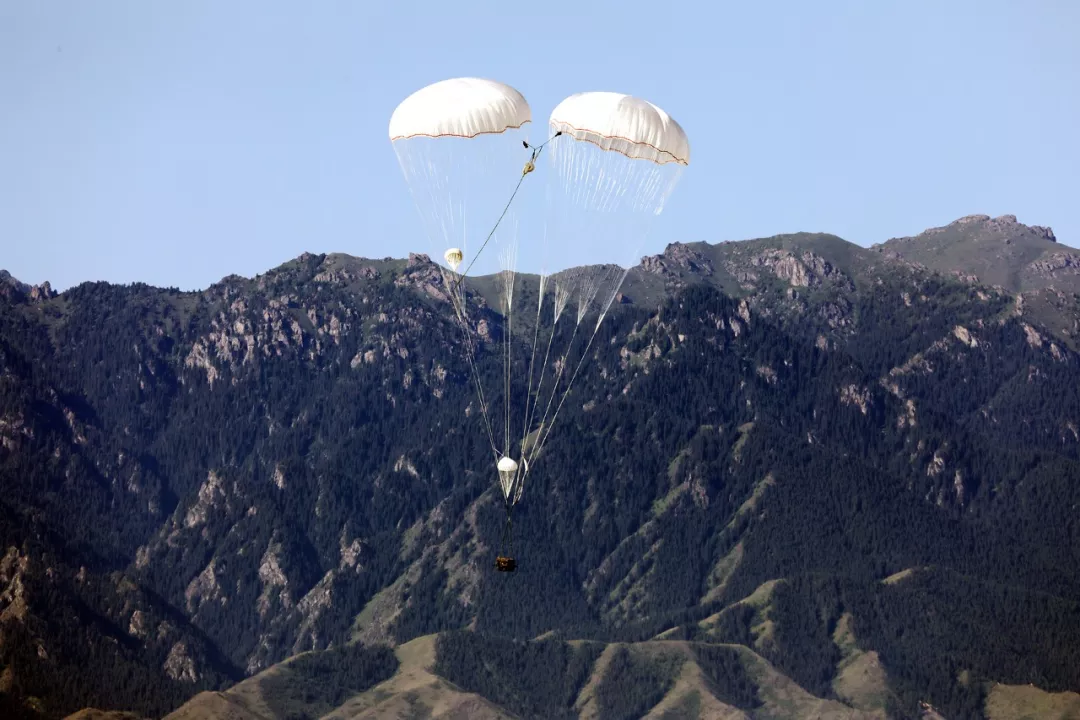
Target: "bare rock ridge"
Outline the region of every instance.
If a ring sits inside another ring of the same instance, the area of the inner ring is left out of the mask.
[[[53,290],[50,283],[46,281],[38,285],[30,285],[22,282],[15,278],[7,270],[0,270],[0,297],[11,299],[18,297],[26,297],[33,301],[47,300],[56,296],[57,292]]]
[[[662,254],[643,257],[640,263],[640,268],[646,272],[661,275],[673,274],[683,270],[708,276],[713,274],[714,270],[713,264],[705,255],[685,243],[675,242],[668,245]]]
[[[924,236],[936,235],[945,233],[952,229],[966,226],[990,232],[997,232],[1007,237],[1014,234],[1029,233],[1050,242],[1058,242],[1051,228],[1047,227],[1034,225],[1030,226],[1020,223],[1015,215],[1007,214],[994,218],[984,214],[972,214],[958,219],[945,226],[930,228],[917,236],[910,237],[894,238],[890,240],[911,241]]]
[[[870,248],[890,259],[908,263],[916,267],[951,274],[968,283],[1003,287],[1013,292],[1024,292],[1052,289],[1067,292],[1080,291],[1080,251],[1060,244],[1051,227],[1021,224],[1013,214],[993,218],[982,213],[963,217],[947,225],[928,229],[918,235],[891,239]]]
[[[711,244],[704,242],[668,244],[663,253],[644,257],[635,272],[640,276],[661,279],[669,290],[702,279],[734,292],[759,290],[762,282],[772,277],[796,289],[832,285],[853,290],[853,274],[869,265],[881,265],[881,260],[916,270],[944,273],[968,284],[996,285],[1016,293],[1053,288],[1067,291],[1080,288],[1080,252],[1059,243],[1051,227],[1021,224],[1015,215],[1008,214],[993,218],[984,214],[972,214],[940,227],[930,228],[917,235],[893,238],[865,249],[831,235],[796,233],[752,240]]]

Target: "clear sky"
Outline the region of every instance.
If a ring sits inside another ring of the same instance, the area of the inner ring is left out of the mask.
[[[609,89],[648,98],[678,118],[692,140],[693,160],[643,252],[660,252],[668,241],[734,240],[802,230],[831,232],[864,246],[976,213],[1016,214],[1021,222],[1052,226],[1062,242],[1080,246],[1080,3],[1075,0],[897,0],[713,2],[514,2],[198,0],[0,0],[0,265],[25,282],[51,281],[59,290],[90,279],[201,289],[231,273],[254,276],[306,251],[401,257],[428,247],[386,132],[395,105],[422,85],[453,76],[482,76],[509,83],[524,93],[539,121],[567,94]]]

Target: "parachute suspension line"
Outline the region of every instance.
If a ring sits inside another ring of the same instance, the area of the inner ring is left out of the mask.
[[[507,306],[506,355],[506,366],[505,379],[506,383],[505,406],[506,415],[505,426],[505,454],[509,457],[511,450],[510,444],[511,440],[511,388],[512,356],[511,349],[513,326],[513,305],[511,297],[508,293]]]
[[[546,271],[546,261],[539,275],[539,281],[536,314],[534,326],[534,337],[530,352],[528,385],[525,397],[525,406],[523,414],[520,449],[523,460],[526,459],[526,444],[529,433],[531,418],[531,413],[536,404],[532,402],[533,382],[534,376],[538,341],[546,291],[550,276]],[[545,216],[543,231],[543,247],[547,247],[549,224]],[[527,467],[522,470],[522,482],[528,471]],[[543,370],[542,366],[540,380],[542,382]],[[550,186],[545,194],[550,195]],[[536,392],[539,399],[539,385]],[[553,136],[548,142],[554,139]]]
[[[573,188],[571,206],[576,207],[591,207],[598,212],[603,212],[610,203],[610,197],[614,192],[618,178],[612,175],[602,163],[602,155],[591,152],[576,143],[559,147],[558,151],[553,151],[557,175]],[[579,300],[577,313],[579,323],[589,311],[603,280],[601,271],[580,268],[570,271],[569,275],[576,287]],[[581,227],[580,232],[583,238],[594,234],[594,227]],[[599,177],[595,182],[586,182],[589,177]]]
[[[467,267],[460,275],[459,284],[468,273],[472,266],[491,240],[509,209],[519,190],[527,173],[523,173],[519,179],[515,188],[492,229],[489,233],[478,251],[472,255],[472,259]]]
[[[570,383],[564,391],[557,406],[555,415],[551,419],[551,423],[547,423],[553,401],[558,393],[558,387],[565,370],[569,356],[580,327],[580,311],[579,320],[575,325],[574,330],[559,363],[559,367],[555,374],[554,382],[546,405],[544,414],[537,429],[537,437],[532,445],[530,457],[530,464],[534,463],[551,432],[551,428],[558,416],[558,412],[566,398],[573,381],[581,367],[584,358],[592,342],[591,336],[582,356],[579,360]]]
[[[475,383],[483,421],[494,457],[498,460],[499,454],[489,416],[481,382],[475,363],[473,351],[473,341],[468,329],[465,307],[464,293],[460,299],[455,289],[451,288],[449,293],[455,313],[459,321],[459,329],[462,334],[463,345],[466,349],[466,355],[472,377]],[[444,277],[444,282],[450,287],[445,269],[440,268]]]
[[[545,411],[537,430],[538,434],[537,437],[538,441],[542,435],[557,389],[565,370],[568,356],[578,333],[581,323],[575,324],[574,330],[566,347],[566,351],[557,363],[558,367],[556,372],[553,386],[546,406]],[[539,443],[534,442],[529,460],[530,466],[535,461],[539,451]],[[552,333],[554,336],[554,326]]]
[[[530,463],[534,460],[540,433],[551,407],[565,363],[565,357],[554,380],[555,384],[551,391],[551,396],[545,405],[545,412],[536,436],[526,449],[526,442],[532,428],[536,412],[543,399],[543,391],[554,339],[558,329],[558,324],[573,292],[574,270],[564,273],[564,279],[555,279],[555,285],[552,324],[545,350],[536,388],[535,399],[530,407],[529,402],[532,398],[532,375],[535,369],[535,360],[536,342],[538,338],[546,276],[542,276],[541,295],[537,310],[537,325],[533,347],[533,359],[531,363],[529,390],[526,399],[526,407],[522,438],[522,454],[529,461],[522,470],[525,477],[529,473]],[[562,133],[556,133],[548,142],[552,141]],[[549,202],[551,190],[550,185],[548,188]],[[545,225],[545,237],[548,231]],[[556,154],[557,159],[562,154]]]
[[[513,307],[513,297],[515,281],[516,247],[511,243],[505,249],[502,257],[503,273],[503,291],[505,307],[505,324],[503,336],[504,396],[504,456],[510,456],[511,420],[511,351]]]
[[[580,324],[587,313],[599,290],[601,285],[601,281],[593,278],[591,282],[586,282],[582,283],[577,312],[577,322]]]
[[[603,281],[603,272],[585,268],[575,268],[566,272],[563,281],[556,283],[555,300],[555,317],[542,368],[537,394],[537,404],[541,401],[545,374],[559,318],[569,303],[570,298],[576,294],[578,302],[575,314],[575,327],[553,374],[553,384],[528,455],[529,463],[533,465],[551,429],[548,419],[559,393],[559,387],[571,357],[571,352],[585,316],[589,312]],[[602,206],[614,190],[614,184],[610,182],[604,183],[598,193],[595,187],[591,189],[585,179],[597,173],[603,176],[603,168],[597,166],[598,162],[596,154],[575,152],[576,144],[563,152],[555,152],[555,163],[560,175],[568,179],[572,178],[574,205]],[[562,394],[556,413],[566,398],[569,387]],[[592,228],[581,228],[583,235],[590,235]],[[574,372],[575,377],[581,366],[579,360]],[[529,416],[528,427],[532,426],[533,418]]]
[[[513,558],[513,544],[512,513],[513,505],[509,498],[506,498],[505,505],[506,519],[503,530],[501,544],[505,557]]]
[[[503,454],[509,457],[510,449],[510,367],[510,352],[512,325],[512,304],[508,296],[506,304],[506,325],[504,331],[504,357],[503,361],[504,367],[504,412],[503,416],[504,428],[504,435]]]
[[[456,203],[450,185],[450,178],[446,176],[445,171],[440,171],[432,157],[424,157],[422,152],[410,151],[410,146],[394,142],[394,149],[409,188],[410,193],[424,222],[428,223],[433,221],[442,237],[449,240],[453,234],[454,217],[459,214],[464,218],[465,202],[459,199]],[[484,169],[483,164],[467,157],[457,160],[458,164],[477,170]],[[420,195],[426,195],[432,217],[427,216]],[[447,161],[453,162],[457,155],[452,151],[448,151]],[[417,179],[422,180],[422,189],[418,194]]]
[[[590,349],[601,323],[604,318],[604,313],[600,317],[580,358],[573,374],[561,398],[555,414],[552,418],[551,422],[547,427],[547,432],[544,433],[536,450],[536,455],[541,451],[549,436],[561,409],[587,357]],[[543,426],[541,426],[541,433],[543,430]]]
[[[665,182],[664,171],[660,166],[648,166],[636,163],[626,163],[624,158],[579,149],[579,144],[571,143],[553,150],[554,169],[563,182],[563,200],[575,208],[591,208],[592,220],[578,230],[584,238],[597,232],[594,225],[603,222],[602,217],[628,210],[635,216],[645,213],[656,216],[662,210],[681,173],[680,167],[669,182]],[[594,307],[597,311],[596,322],[565,388],[558,390],[578,331],[578,325],[562,359],[563,363],[555,375],[555,383],[528,455],[529,463],[534,464],[554,429],[562,408],[585,365],[599,329],[614,303],[631,268],[615,267],[600,269],[575,269],[567,273],[568,291],[578,298],[576,320],[579,325]],[[551,416],[552,404],[558,394],[559,400]],[[649,222],[646,217],[630,222]]]
[[[534,147],[523,141],[525,148],[532,150],[531,158],[526,162],[521,175],[510,197],[493,227],[477,252],[473,254],[469,264],[461,275],[462,278],[467,275],[472,266],[489,243],[509,209],[519,191],[526,176],[534,170],[536,161],[548,143],[562,134],[561,130],[539,146]]]
[[[586,347],[562,396],[550,423],[541,423],[539,442],[535,447],[532,460],[541,452],[554,427],[558,416],[586,360],[597,333],[629,272],[629,268],[619,268],[610,272],[611,279],[621,273],[618,282],[614,283],[612,289],[599,313],[598,318]],[[673,190],[681,172],[681,167],[667,185],[663,188],[660,172],[655,168],[640,182],[638,200],[634,204],[634,209],[639,211],[656,205],[657,209],[653,214],[659,214]],[[603,203],[607,203],[613,194],[609,192],[603,194]]]
[[[528,415],[526,423],[527,428],[531,427],[536,409],[541,399],[545,373],[548,365],[552,346],[559,320],[562,315],[569,296],[568,292],[556,282],[555,302],[553,324],[547,343],[536,393],[536,402],[533,406],[532,412]],[[535,447],[535,441],[532,446]]]
[[[563,392],[558,405],[550,423],[546,423],[547,411],[538,431],[538,443],[534,443],[534,451],[530,459],[530,463],[535,460],[551,433],[561,409],[571,390],[581,369],[588,358],[588,354],[595,339],[597,333],[624,281],[629,272],[629,268],[619,268],[608,273],[613,277],[621,272],[621,278],[614,285],[603,307],[599,312],[597,320],[589,339],[566,388]],[[579,309],[579,322],[583,315]],[[591,293],[595,296],[598,287]],[[570,344],[574,343],[572,337]]]
[[[601,286],[611,281],[612,286],[602,305],[598,307],[598,317],[588,342],[566,387],[550,423],[542,423],[540,442],[535,452],[540,452],[550,436],[562,407],[585,363],[596,335],[629,272],[629,268],[613,268],[592,278],[584,277],[581,290],[582,305],[586,308],[592,304]],[[634,209],[639,211],[655,203],[660,193],[660,208],[673,188],[674,181],[661,193],[656,192],[660,189],[660,172],[655,167],[639,184],[637,188],[628,188],[629,170],[623,174],[627,177],[618,178],[621,189],[616,190],[615,177],[611,182],[603,183],[602,188],[592,200],[604,211],[610,211],[630,189],[636,189],[637,200],[634,204]],[[584,318],[585,310],[579,307],[578,316],[579,322]],[[590,165],[595,159],[594,155],[590,160]]]
[[[453,293],[455,311],[460,323],[459,328],[462,332],[463,342],[466,349],[466,355],[477,391],[478,399],[480,403],[481,413],[492,449],[492,451],[496,458],[499,456],[490,419],[486,400],[475,363],[473,341],[469,331],[464,296],[459,297]]]
[[[493,454],[497,460],[500,455],[497,448],[487,406],[486,400],[484,396],[483,389],[475,363],[472,345],[467,330],[463,332],[463,337],[466,348],[466,353],[476,387],[480,404],[482,416]]]
[[[430,154],[432,147],[425,138],[418,146],[409,141],[392,143],[406,181],[409,191],[432,238],[438,237],[448,244],[467,243],[466,197],[459,192],[443,164],[460,167],[468,175],[490,172],[493,168],[490,152],[481,157],[459,152],[455,145],[440,145],[439,155]],[[440,265],[440,269],[459,327],[486,434],[494,457],[499,458],[490,411],[477,365],[474,333],[470,330],[467,298],[464,283],[455,281],[454,276]]]
[[[523,459],[525,458],[526,450],[526,442],[529,430],[530,420],[530,404],[532,392],[533,377],[535,369],[536,351],[541,320],[541,313],[548,275],[540,274],[539,279],[539,285],[537,311],[534,328],[534,339],[532,345],[529,366],[529,375],[527,391],[525,397],[525,406],[522,425],[522,437],[520,447]],[[527,474],[527,465],[522,475]],[[540,375],[542,380],[543,368]]]

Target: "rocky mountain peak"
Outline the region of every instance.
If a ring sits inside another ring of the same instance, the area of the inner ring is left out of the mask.
[[[1020,223],[1015,215],[1007,214],[992,218],[985,214],[973,214],[958,219],[944,226],[930,228],[917,235],[892,239],[871,248],[891,259],[901,261],[915,267],[955,276],[966,282],[1002,287],[1014,292],[1050,289],[1067,292],[1080,288],[1080,254],[1071,248],[1061,245],[1050,227]]]
[[[44,301],[54,297],[58,294],[47,280],[39,285],[31,285],[21,282],[5,270],[0,270],[0,296],[10,300],[20,300],[28,297],[32,302]]]
[[[413,268],[419,266],[430,265],[432,262],[429,255],[425,253],[416,253],[410,252],[408,257],[407,266],[409,268]]]
[[[663,254],[643,257],[640,263],[640,267],[647,272],[659,275],[678,275],[682,270],[708,277],[714,272],[713,264],[703,253],[687,244],[679,242],[675,242],[667,245]]]
[[[978,223],[987,231],[996,232],[1006,235],[1027,231],[1042,239],[1057,243],[1057,239],[1051,228],[1042,226],[1029,226],[1019,222],[1015,214],[1005,214],[995,218],[991,218],[987,215],[970,215],[955,221],[950,225],[960,225]]]
[[[422,253],[410,253],[408,259],[405,270],[395,281],[395,285],[399,287],[411,287],[420,292],[438,300],[449,302],[449,296],[445,289],[445,280],[442,268],[431,260],[429,255]]]
[[[1006,214],[993,218],[986,214],[971,214],[957,219],[943,226],[929,228],[917,235],[891,239],[887,242],[913,242],[925,237],[961,231],[966,235],[989,235],[1004,236],[1007,242],[1017,236],[1026,235],[1056,243],[1057,239],[1050,227],[1034,225],[1029,226],[1019,222],[1015,214]]]

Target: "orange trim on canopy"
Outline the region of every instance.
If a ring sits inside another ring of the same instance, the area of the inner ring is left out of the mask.
[[[687,166],[689,162],[668,151],[661,149],[649,143],[634,140],[623,136],[615,135],[607,135],[598,131],[586,128],[579,128],[565,121],[559,120],[551,120],[548,125],[558,124],[563,125],[577,132],[583,132],[592,133],[606,139],[616,139],[623,140],[632,144],[651,148],[657,152],[667,155],[673,158],[676,163]],[[618,152],[631,159],[646,159],[648,158],[636,157],[631,156],[625,152],[616,148],[605,148],[595,141],[587,138],[580,138],[574,137],[575,140],[587,142],[591,143],[602,149]]]
[[[427,133],[416,133],[408,135],[401,135],[389,138],[392,143],[398,140],[420,137],[436,138],[445,137],[453,137],[465,139],[469,139],[486,134],[501,134],[512,129],[519,129],[532,121],[527,120],[518,125],[507,126],[501,130],[495,131],[482,131],[469,135],[450,133],[431,134]]]

